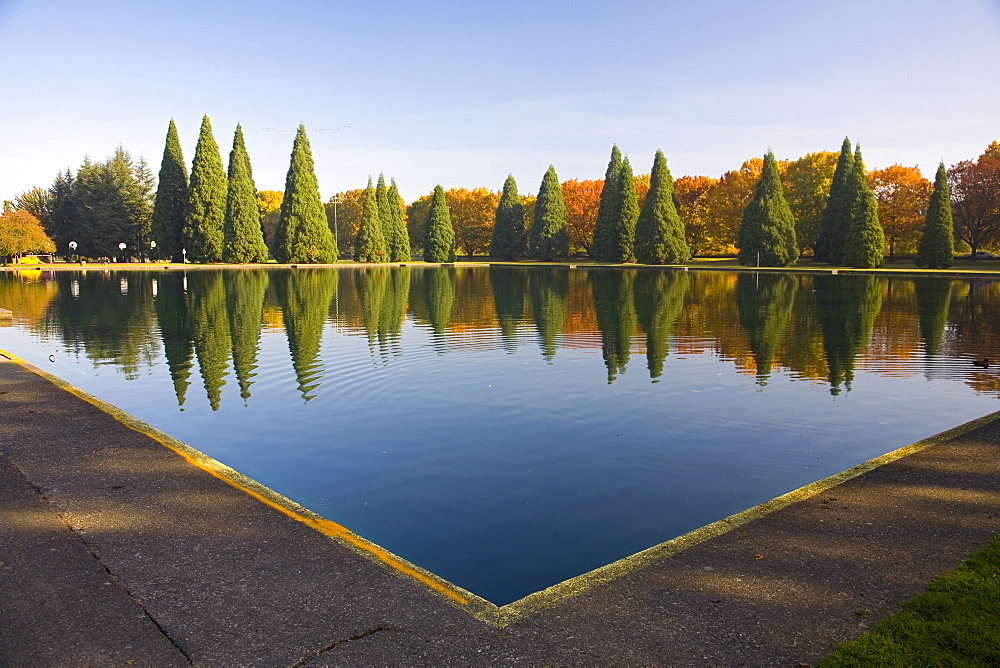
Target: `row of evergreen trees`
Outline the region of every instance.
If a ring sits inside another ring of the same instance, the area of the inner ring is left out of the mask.
[[[159,257],[176,261],[211,262],[250,263],[267,261],[268,253],[261,228],[256,189],[241,127],[237,125],[229,158],[228,172],[224,170],[209,118],[204,116],[189,177],[186,170],[174,120],[169,123],[153,213],[150,234]],[[273,253],[278,262],[331,263],[337,258],[337,248],[327,222],[315,175],[314,164],[304,126],[300,124],[294,141]]]
[[[830,264],[862,268],[881,267],[884,261],[885,236],[879,221],[876,201],[867,181],[860,146],[852,153],[850,140],[845,138],[834,174],[827,204],[822,214],[816,251],[816,259]],[[776,161],[772,152],[768,151],[754,197],[744,210],[737,243],[740,263],[749,266],[786,266],[798,259],[798,247],[795,236],[795,222],[783,194]],[[915,262],[920,266],[930,268],[949,268],[953,261],[953,225],[945,166],[941,163],[938,169]]]

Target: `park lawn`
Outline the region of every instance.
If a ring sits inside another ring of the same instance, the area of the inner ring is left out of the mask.
[[[855,641],[845,643],[818,665],[824,668],[848,666],[1000,666],[1000,533],[988,545],[969,556],[957,569],[940,577],[930,584],[927,590],[904,604],[901,611],[882,620],[869,632]]]

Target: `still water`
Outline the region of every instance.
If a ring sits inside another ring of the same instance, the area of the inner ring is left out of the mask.
[[[359,267],[345,269],[109,271],[0,274],[0,306],[15,311],[14,323],[0,329],[0,346],[138,417],[383,547],[499,605],[510,602],[896,448],[1000,408],[1000,368],[977,368],[971,360],[1000,356],[1000,282],[982,280],[580,268],[455,267],[444,268]]]

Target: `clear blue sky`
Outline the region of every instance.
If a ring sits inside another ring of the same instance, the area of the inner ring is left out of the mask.
[[[84,155],[103,160],[120,144],[158,170],[168,121],[174,117],[189,165],[202,114],[208,114],[225,162],[236,123],[243,126],[258,188],[282,190],[295,127],[303,122],[309,130],[322,197],[365,184],[369,175],[394,176],[408,202],[435,186],[499,188],[511,172],[524,193],[535,192],[550,162],[562,178],[602,178],[612,142],[631,157],[636,173],[649,171],[656,148],[664,150],[673,175],[718,175],[771,148],[779,158],[795,158],[815,150],[838,150],[844,135],[861,142],[867,166],[916,165],[929,177],[941,159],[947,164],[978,156],[989,142],[1000,138],[1000,7],[998,0],[786,0],[671,2],[486,2],[162,1],[0,0],[0,198],[9,199],[32,186],[48,186],[58,171],[79,166]]]

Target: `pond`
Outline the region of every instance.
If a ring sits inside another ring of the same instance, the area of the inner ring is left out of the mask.
[[[425,569],[498,604],[508,603],[927,436],[999,409],[1000,369],[971,364],[1000,350],[1000,281],[816,274],[459,265],[455,267],[372,267],[275,269],[41,272],[0,274],[0,305],[16,314],[0,331],[0,349],[8,350],[143,420]]]

